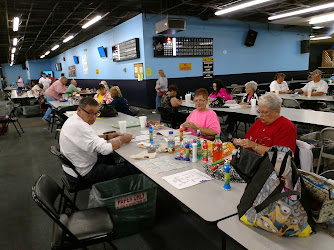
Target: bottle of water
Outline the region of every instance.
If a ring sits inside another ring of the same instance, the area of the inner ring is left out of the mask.
[[[171,154],[175,153],[175,139],[173,133],[173,131],[169,131],[168,144],[168,153]]]

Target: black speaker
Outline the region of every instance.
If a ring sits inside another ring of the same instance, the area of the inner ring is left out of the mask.
[[[254,46],[255,42],[258,32],[257,32],[253,30],[249,30],[247,34],[247,35],[244,45],[248,46],[249,47]]]
[[[24,62],[22,65],[22,69],[25,70],[26,70],[26,64]]]
[[[301,47],[301,51],[302,55],[304,53],[309,53],[310,51],[310,41],[308,40],[301,40],[300,47]]]
[[[66,61],[65,57],[63,57],[63,61]]]

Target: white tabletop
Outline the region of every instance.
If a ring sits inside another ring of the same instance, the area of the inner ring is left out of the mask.
[[[18,95],[16,90],[12,90],[11,95],[11,99],[17,99],[32,98],[36,98],[32,93],[32,91],[30,90],[26,92],[23,92],[23,94],[19,96],[20,95]]]
[[[307,109],[298,109],[286,108],[282,107],[280,114],[290,120],[294,122],[318,125],[329,127],[334,127],[334,113],[329,112],[315,111]],[[220,112],[232,113],[236,113],[255,116],[258,116],[257,110],[259,106],[242,109],[240,104],[240,107],[235,109],[229,108],[211,108],[212,110]],[[184,102],[182,103],[182,107],[195,108],[193,102],[188,104]]]
[[[319,226],[316,227],[317,233],[308,237],[303,238],[293,237],[280,237],[273,234],[264,230],[253,227],[248,226],[239,221],[238,216],[233,216],[229,218],[218,222],[218,228],[221,230],[247,249],[262,250],[268,250],[266,249],[275,250],[298,250],[311,249],[332,250],[334,247],[334,239],[325,231]]]
[[[124,145],[119,149],[115,151],[129,162],[135,166],[155,182],[196,213],[206,221],[217,221],[225,218],[237,212],[237,206],[244,191],[246,184],[242,183],[231,183],[232,189],[231,191],[225,191],[222,189],[224,182],[216,180],[206,182],[187,188],[179,190],[162,179],[162,177],[195,168],[203,172],[205,172],[202,161],[195,163],[190,163],[190,168],[184,168],[157,174],[151,174],[146,172],[137,165],[138,162],[145,161],[144,159],[140,160],[132,159],[130,156],[141,152],[146,149],[139,148],[136,144],[139,142],[131,142],[128,144]],[[105,132],[114,130],[118,132],[119,130],[112,127],[111,124],[120,121],[118,120],[134,121],[138,121],[138,118],[119,113],[118,117],[98,119],[96,121],[92,126],[98,135]],[[141,127],[133,127],[131,128],[127,128],[127,131],[135,135],[140,135]],[[156,143],[164,142],[166,143],[162,136],[156,135],[154,139]],[[163,156],[168,155],[167,153],[158,153],[157,156]],[[174,158],[176,154],[174,154],[169,156]],[[154,131],[158,132],[159,130]]]
[[[280,94],[279,96],[283,99],[294,99],[302,101],[321,101],[330,102],[334,102],[334,100],[333,96],[327,95],[320,96],[316,96],[306,97],[308,96],[297,94],[299,95],[291,94]]]
[[[75,104],[73,105],[74,104],[69,104],[68,100],[67,102],[54,101],[50,101],[47,103],[50,103],[53,107],[57,108],[62,107],[67,107],[77,105],[79,104]]]
[[[11,86],[13,87],[6,87],[5,86],[4,91],[10,91],[15,90],[19,87],[15,86]]]

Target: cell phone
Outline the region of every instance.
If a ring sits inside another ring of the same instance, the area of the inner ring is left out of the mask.
[[[108,132],[104,132],[103,134],[115,133],[117,131],[106,131]]]

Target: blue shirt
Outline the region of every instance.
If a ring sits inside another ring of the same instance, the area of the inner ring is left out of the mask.
[[[132,112],[129,109],[128,105],[126,101],[123,97],[115,97],[111,103],[111,104],[115,106],[115,109],[119,112],[133,116]]]

